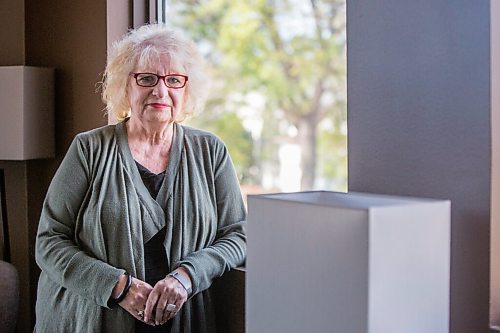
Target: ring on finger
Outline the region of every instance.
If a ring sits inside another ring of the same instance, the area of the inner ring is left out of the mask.
[[[138,316],[142,319],[144,316],[144,310],[136,310]]]
[[[178,307],[174,304],[170,304],[172,303],[166,305],[166,309],[164,309],[168,312],[174,312],[177,308]]]

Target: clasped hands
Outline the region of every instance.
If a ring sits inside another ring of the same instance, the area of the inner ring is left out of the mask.
[[[187,290],[174,278],[168,276],[157,282],[154,287],[147,283],[136,278],[132,278],[132,284],[126,297],[118,304],[124,309],[137,319],[150,325],[162,325],[175,316],[186,301],[188,297]]]

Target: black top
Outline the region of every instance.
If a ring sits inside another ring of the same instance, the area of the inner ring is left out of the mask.
[[[165,177],[165,171],[158,174],[153,173],[148,169],[136,161],[136,164],[144,184],[150,193],[155,200],[157,196],[163,181]]]
[[[163,228],[144,245],[145,267],[145,281],[154,287],[157,282],[165,277],[169,272],[167,265],[167,260],[163,243],[165,236],[165,228]],[[158,174],[152,172],[136,161],[136,164],[144,184],[155,200],[165,177],[165,171]],[[153,326],[147,325],[137,320],[136,323],[135,332],[144,333],[160,333],[170,332],[170,321],[164,325],[158,326]]]

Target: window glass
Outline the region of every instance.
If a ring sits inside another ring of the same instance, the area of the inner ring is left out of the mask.
[[[346,63],[346,39],[345,0],[170,0],[158,7],[162,12],[159,16],[168,23],[183,30],[195,40],[208,61],[211,79],[209,99],[203,112],[188,120],[186,124],[214,132],[225,141],[231,153],[244,193],[254,193],[318,189],[344,191],[347,187]]]

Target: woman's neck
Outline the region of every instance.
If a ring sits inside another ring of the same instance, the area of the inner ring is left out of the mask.
[[[145,126],[141,123],[129,119],[126,123],[129,148],[134,159],[152,172],[157,173],[163,172],[167,167],[170,155],[170,149],[172,144],[174,129],[173,123],[163,125],[151,126]]]
[[[134,141],[142,142],[140,143],[145,144],[152,146],[159,145],[163,145],[171,143],[173,135],[173,130],[174,128],[173,123],[146,123],[130,118],[126,123],[128,137]]]

